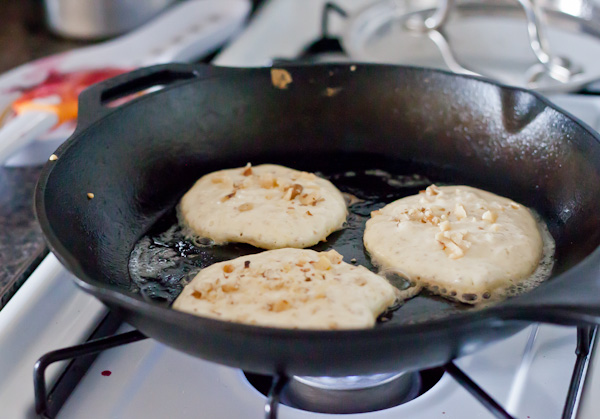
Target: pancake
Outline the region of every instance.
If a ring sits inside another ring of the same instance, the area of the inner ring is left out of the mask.
[[[347,210],[344,198],[338,189],[329,181],[318,177],[311,173],[303,172],[281,166],[268,164],[253,167],[249,164],[244,168],[222,170],[205,175],[182,197],[178,208],[179,218],[190,234],[199,238],[208,238],[217,244],[232,242],[246,243],[265,249],[273,249],[289,247],[300,248],[310,247],[325,239],[331,233],[342,228],[347,216]]]
[[[500,298],[506,295],[508,290],[517,286],[532,275],[540,263],[543,251],[543,240],[538,224],[527,208],[508,199],[482,190],[466,186],[450,186],[438,187],[432,185],[418,195],[402,198],[372,213],[372,218],[367,222],[364,237],[364,244],[374,263],[383,270],[396,272],[434,293],[466,303],[473,304],[486,300]]]
[[[383,278],[361,266],[354,266],[342,261],[342,256],[334,250],[326,252],[288,248],[268,251],[215,264],[203,269],[184,289],[173,305],[174,309],[197,315],[228,321],[248,324],[283,328],[322,329],[328,330],[369,328],[373,327],[379,314],[395,303],[397,290]]]

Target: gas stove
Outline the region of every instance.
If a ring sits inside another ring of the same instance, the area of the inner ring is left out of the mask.
[[[284,391],[285,378],[258,376],[189,356],[143,336],[126,324],[122,324],[99,302],[76,287],[71,277],[54,256],[48,255],[0,312],[0,377],[0,418],[36,418],[36,401],[43,417],[70,418],[180,418],[189,417],[224,418],[246,418],[277,417],[285,419],[320,418],[481,418],[504,417],[502,411],[518,418],[596,418],[595,397],[600,385],[600,366],[593,350],[591,360],[576,356],[576,351],[585,352],[587,344],[595,345],[593,334],[572,327],[532,324],[512,337],[489,346],[473,355],[461,358],[442,369],[435,369],[411,376],[405,396],[394,399],[390,407],[379,405],[374,411],[341,415],[334,413],[314,413],[297,400],[304,395],[291,395]],[[242,34],[216,57],[213,64],[231,66],[269,66],[278,60],[296,59],[299,55],[311,60],[347,60],[332,38],[342,26],[340,15],[360,9],[370,1],[338,1],[339,10],[321,0],[273,0],[265,3]],[[600,129],[600,99],[589,95],[562,94],[551,98],[596,129]],[[320,24],[324,6],[332,9],[327,35]],[[71,361],[50,362],[81,353],[90,353]],[[34,391],[33,367],[37,363],[36,399]],[[83,345],[62,353],[50,352],[75,345]],[[309,388],[326,386],[328,380],[321,380]],[[343,385],[355,382],[361,378],[348,378]],[[500,409],[488,408],[497,401]],[[95,341],[106,336],[116,337]]]

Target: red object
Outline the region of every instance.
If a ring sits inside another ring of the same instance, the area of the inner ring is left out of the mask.
[[[113,373],[112,372],[108,370],[105,370],[101,372],[101,375],[104,376],[109,376]]]
[[[55,71],[51,71],[45,81],[33,87],[17,89],[23,93],[20,97],[12,103],[13,110],[17,113],[24,112],[30,110],[40,110],[53,112],[57,114],[59,118],[59,123],[76,118],[77,114],[77,102],[79,94],[86,88],[91,85],[126,72],[129,69],[111,68],[104,68],[106,69],[78,71],[69,73],[59,73]],[[36,99],[47,98],[45,97],[58,96],[60,99],[60,103],[54,104],[36,103]]]

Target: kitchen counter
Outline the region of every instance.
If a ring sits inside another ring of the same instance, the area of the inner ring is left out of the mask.
[[[0,309],[4,306],[48,252],[33,212],[33,193],[41,167],[12,168],[0,166]],[[33,0],[0,0],[0,14],[2,21],[0,28],[0,74],[19,65],[41,57],[83,46],[84,42],[61,39],[51,34],[44,26],[42,2]]]
[[[41,167],[19,168],[8,168],[0,167],[0,305],[0,309],[21,285],[46,254],[47,252],[41,232],[33,213],[33,192]]]

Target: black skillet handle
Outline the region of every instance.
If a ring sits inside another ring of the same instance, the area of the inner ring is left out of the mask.
[[[142,68],[114,77],[93,85],[79,94],[77,131],[81,131],[114,110],[119,105],[110,107],[106,105],[119,99],[154,87],[170,85],[185,82],[195,78],[207,78],[224,71],[224,68],[200,64],[194,64],[171,63]]]
[[[574,268],[543,284],[529,293],[507,301],[498,308],[503,319],[514,319],[566,325],[575,325],[580,326],[594,324],[600,324],[600,247]]]

